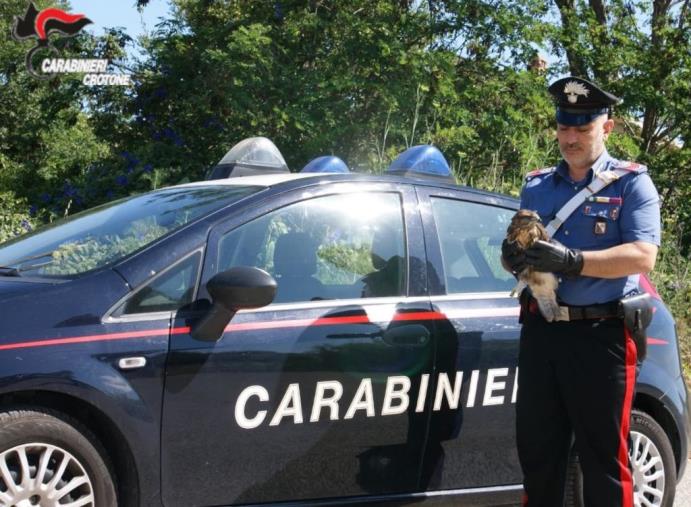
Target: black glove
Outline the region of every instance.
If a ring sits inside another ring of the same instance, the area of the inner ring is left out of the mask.
[[[502,257],[513,273],[515,275],[519,274],[526,268],[526,259],[525,252],[521,250],[516,242],[510,242],[505,238],[502,243]]]
[[[582,252],[577,249],[571,249],[567,247],[555,240],[546,241],[538,240],[526,252],[526,263],[537,271],[546,272],[560,273],[568,277],[574,277],[580,274],[583,268],[584,261]]]

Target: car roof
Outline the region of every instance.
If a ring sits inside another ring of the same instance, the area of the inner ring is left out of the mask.
[[[288,185],[292,187],[299,186],[301,181],[307,184],[316,184],[361,181],[406,184],[468,192],[477,196],[486,198],[491,201],[498,199],[517,202],[516,198],[508,195],[495,193],[459,185],[444,181],[423,177],[417,178],[409,176],[403,176],[384,174],[377,175],[375,174],[350,172],[352,173],[280,173],[234,177],[212,180],[207,180],[176,185],[177,188],[184,187],[211,186],[256,186],[266,188]]]
[[[232,177],[212,180],[207,180],[177,185],[177,187],[196,186],[253,186],[270,187],[284,182],[310,178],[316,178],[325,175],[329,173],[273,173],[273,174]]]

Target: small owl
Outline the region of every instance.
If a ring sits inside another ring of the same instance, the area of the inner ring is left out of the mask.
[[[518,276],[519,282],[511,294],[520,294],[527,284],[530,288],[533,296],[537,301],[540,311],[545,319],[549,322],[556,320],[562,312],[556,300],[556,290],[558,286],[558,281],[554,273],[538,272],[528,265]],[[538,240],[549,241],[548,233],[542,224],[538,214],[532,211],[522,209],[515,214],[507,230],[507,240],[516,244],[521,251],[527,250]]]

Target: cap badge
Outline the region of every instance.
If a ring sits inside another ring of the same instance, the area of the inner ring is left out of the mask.
[[[582,84],[576,81],[570,81],[565,85],[564,92],[567,96],[568,102],[573,104],[577,103],[578,95],[580,95],[587,97],[590,91]]]

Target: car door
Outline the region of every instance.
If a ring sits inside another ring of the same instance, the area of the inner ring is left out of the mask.
[[[432,321],[427,291],[422,233],[414,189],[404,185],[342,183],[303,188],[271,197],[244,215],[219,224],[211,230],[201,282],[206,282],[216,273],[240,265],[261,267],[273,275],[279,284],[275,301],[265,308],[236,313],[219,342],[207,343],[194,340],[189,334],[197,316],[179,314],[173,325],[164,398],[162,437],[163,496],[166,506],[242,504],[323,498],[346,498],[417,491],[427,425],[426,401],[433,364]]]
[[[479,193],[421,187],[418,191],[420,200],[428,254],[434,273],[430,278],[430,290],[433,309],[447,318],[435,323],[437,381],[435,385],[429,440],[423,475],[427,480],[425,487],[430,490],[451,490],[517,484],[522,480],[515,447],[514,410],[517,387],[517,366],[519,329],[517,301],[509,295],[516,281],[500,264],[501,244],[514,211],[512,201],[492,198]]]

